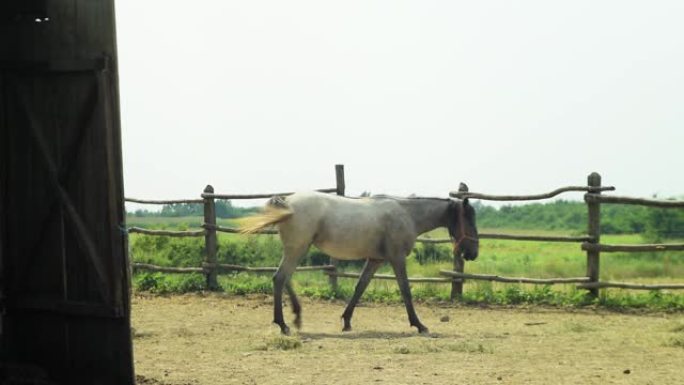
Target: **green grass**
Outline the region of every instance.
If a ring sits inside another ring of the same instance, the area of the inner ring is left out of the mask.
[[[591,299],[586,296],[586,291],[567,285],[548,286],[496,283],[468,280],[464,287],[463,303],[496,305],[539,304],[558,306],[599,306],[618,309],[629,308],[672,310],[684,310],[684,293],[652,292],[640,292],[616,289],[602,290],[599,298]],[[586,275],[586,255],[577,243],[538,242],[482,239],[480,246],[480,255],[477,260],[466,263],[465,272],[470,273],[533,278],[580,277]],[[684,283],[684,252],[662,253],[602,253],[601,258],[601,280],[647,283]],[[203,238],[180,238],[158,237],[130,234],[131,255],[134,261],[166,266],[200,266],[203,260],[204,242]],[[277,266],[282,250],[277,236],[247,236],[220,233],[218,237],[218,262],[253,266]],[[207,290],[203,275],[159,274],[138,273],[134,277],[134,287],[139,290],[163,294]],[[440,270],[452,270],[451,244],[428,246],[417,244],[416,249],[407,259],[407,268],[411,277],[438,277]],[[320,272],[301,272],[295,274],[293,281],[300,295],[324,299],[349,298],[354,291],[355,279],[338,278],[339,286],[335,293],[330,287],[326,276]],[[272,292],[271,274],[240,274],[220,275],[219,283],[223,291],[238,295]],[[395,281],[373,280],[364,295],[364,300],[384,302],[401,302]],[[422,301],[445,301],[449,299],[450,284],[412,284],[413,297]],[[194,227],[191,218],[155,218],[143,217],[138,225],[148,227],[181,229]],[[645,243],[640,235],[607,235],[602,238],[602,243],[619,244]],[[301,264],[306,265],[327,263],[328,257],[314,249]],[[558,231],[510,230],[497,229],[496,232],[526,234],[568,235]],[[347,271],[359,271],[362,263],[341,263],[340,268]],[[447,237],[445,230],[439,229],[427,235],[433,238]],[[393,274],[392,269],[386,265],[379,270],[378,274]],[[480,232],[495,232],[482,228]],[[231,227],[230,220],[223,224]]]
[[[126,218],[126,223],[128,227],[139,227],[157,229],[170,229],[172,228],[181,230],[182,229],[200,229],[204,222],[204,218],[200,216],[170,217],[139,217],[128,215]],[[218,218],[216,223],[222,226],[235,226],[235,221],[232,219],[226,219]]]
[[[587,296],[587,291],[568,285],[564,288],[559,287],[516,284],[496,285],[489,282],[475,281],[466,284],[461,302],[470,305],[497,305],[501,306],[520,305],[538,305],[558,307],[598,307],[620,311],[629,309],[653,311],[684,311],[684,295],[660,291],[636,292],[621,290],[604,290],[596,300]],[[206,290],[205,277],[199,274],[179,274],[139,273],[134,276],[135,290],[161,294],[181,293]],[[350,298],[354,289],[355,279],[339,279],[338,291],[332,290],[323,274],[314,272],[299,272],[294,275],[293,284],[297,293],[311,298],[328,300],[337,299],[344,300]],[[273,291],[271,276],[266,274],[239,273],[219,276],[219,285],[225,293],[240,295],[259,293],[271,295]],[[395,281],[373,280],[364,294],[363,301],[399,304],[402,300]],[[445,284],[412,284],[413,297],[416,301],[427,302],[449,302],[450,286]]]
[[[466,263],[466,272],[477,274],[492,274],[508,276],[519,276],[541,278],[564,277],[578,277],[586,275],[586,255],[577,243],[519,241],[482,239],[480,245],[480,257],[475,261]],[[684,252],[673,252],[669,253],[601,253],[601,280],[616,280],[635,279],[639,282],[651,281],[656,278],[663,278],[667,281],[672,278],[684,279]],[[601,242],[608,244],[634,244],[645,243],[639,234],[629,234],[627,235],[603,235]],[[436,264],[432,264],[421,270],[433,276],[440,269],[450,269],[452,264],[448,261]],[[505,233],[560,235],[564,233],[545,231],[513,231],[509,230]],[[440,238],[446,235],[430,233],[433,238]],[[414,271],[421,271],[418,267],[414,267]]]
[[[134,275],[133,280],[133,285],[136,290],[159,294],[185,293],[203,291],[207,290],[206,281],[204,276],[196,273],[190,274],[173,274],[151,273],[139,273]]]

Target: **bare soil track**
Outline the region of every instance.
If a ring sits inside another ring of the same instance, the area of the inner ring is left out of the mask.
[[[373,304],[357,308],[352,324],[355,331],[343,334],[340,316],[345,303],[303,299],[303,329],[290,337],[280,337],[278,328],[272,324],[272,301],[270,296],[239,297],[211,294],[162,297],[136,296],[133,301],[134,346],[136,371],[139,384],[221,385],[226,384],[524,384],[684,384],[684,314],[624,314],[587,310],[578,311],[540,308],[478,308],[453,305],[417,304],[417,312],[432,333],[423,337],[409,327],[404,306]]]

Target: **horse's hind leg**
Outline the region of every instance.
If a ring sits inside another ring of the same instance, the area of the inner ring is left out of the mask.
[[[406,268],[405,259],[403,259],[396,261],[391,261],[400,290],[408,315],[410,325],[417,327],[419,333],[427,333],[429,329],[421,323],[417,315],[413,306],[412,299]]]
[[[296,328],[299,329],[301,328],[301,307],[295,292],[291,284],[291,281],[287,281],[285,285],[287,291],[291,301],[292,306],[292,310],[295,315],[294,323]]]
[[[282,294],[283,288],[289,279],[292,273],[288,267],[284,268],[284,264],[282,262],[273,278],[274,294],[274,317],[273,322],[280,326],[282,334],[289,335],[289,329],[284,320],[282,306]],[[283,258],[284,263],[285,258]]]
[[[305,254],[309,247],[309,243],[304,245],[296,247],[284,247],[284,253],[280,265],[273,278],[274,294],[274,318],[273,322],[279,325],[281,329],[281,333],[288,335],[290,330],[284,320],[282,306],[282,293],[285,286],[290,284],[288,282],[294,272],[299,261]],[[299,305],[298,300],[293,300]],[[294,295],[290,298],[296,298]]]
[[[354,293],[345,310],[342,316],[344,323],[343,331],[351,331],[351,323],[350,323],[355,307],[363,293],[367,287],[374,274],[384,261],[368,259],[365,264],[364,268],[358,281]]]

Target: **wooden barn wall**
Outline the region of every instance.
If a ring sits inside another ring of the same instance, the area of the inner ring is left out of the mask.
[[[15,1],[3,2],[0,9],[0,208],[0,304],[4,313],[0,330],[0,375],[12,376],[12,367],[34,368],[36,377],[44,376],[54,383],[85,384],[133,384],[133,378],[127,262],[125,237],[120,228],[124,221],[123,189],[113,0]]]

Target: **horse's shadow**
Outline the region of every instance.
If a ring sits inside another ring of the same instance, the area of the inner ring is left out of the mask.
[[[304,339],[318,340],[325,339],[344,339],[348,340],[367,339],[402,339],[414,337],[431,338],[435,339],[442,338],[458,338],[462,337],[457,335],[449,336],[438,333],[420,334],[413,332],[393,332],[371,331],[362,331],[360,332],[321,333],[311,332],[298,332],[299,336]]]

